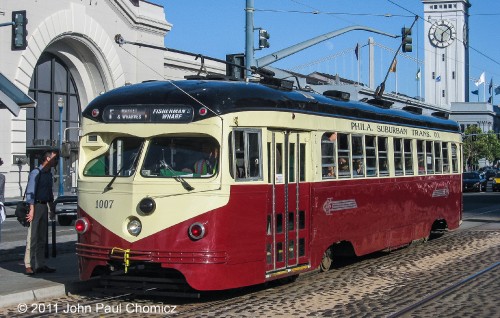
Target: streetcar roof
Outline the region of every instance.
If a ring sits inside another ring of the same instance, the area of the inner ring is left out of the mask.
[[[287,111],[322,116],[327,116],[366,121],[456,132],[460,132],[459,124],[452,120],[425,115],[416,114],[403,110],[382,108],[362,102],[354,101],[344,101],[331,98],[315,93],[292,90],[283,90],[261,84],[230,81],[202,80],[181,80],[172,82],[166,81],[153,81],[117,88],[99,96],[92,101],[83,112],[83,116],[95,121],[106,121],[103,115],[106,109],[111,106],[115,108],[136,106],[145,108],[159,106],[188,106],[193,108],[192,116],[188,121],[195,121],[215,116],[211,111],[202,117],[197,111],[205,105],[219,115],[236,112],[247,111]]]

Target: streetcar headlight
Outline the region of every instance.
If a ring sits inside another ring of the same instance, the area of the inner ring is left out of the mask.
[[[140,233],[142,229],[142,224],[138,218],[133,217],[131,218],[130,218],[128,223],[127,226],[128,233],[134,236],[138,236]]]
[[[145,214],[149,214],[155,211],[156,205],[155,201],[152,198],[146,197],[139,202],[139,210]]]
[[[80,218],[75,221],[75,229],[78,234],[83,234],[88,231],[89,227],[89,221],[84,217]]]
[[[189,227],[188,232],[189,237],[194,240],[198,240],[204,237],[206,233],[206,230],[203,224],[197,222],[195,223],[194,223]]]

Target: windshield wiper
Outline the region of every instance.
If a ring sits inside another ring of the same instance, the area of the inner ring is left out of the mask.
[[[195,188],[191,186],[188,182],[183,179],[182,176],[176,175],[177,172],[170,167],[164,160],[160,160],[160,164],[163,168],[164,167],[171,172],[173,177],[176,181],[180,182],[183,187],[188,191],[191,191],[195,189]]]
[[[116,173],[106,187],[104,188],[103,193],[113,189],[112,185],[116,179],[119,174],[124,170],[125,166],[123,165]],[[137,159],[138,157],[139,151],[135,153],[134,152],[131,165],[129,166],[127,170],[131,170],[130,168],[134,167]]]

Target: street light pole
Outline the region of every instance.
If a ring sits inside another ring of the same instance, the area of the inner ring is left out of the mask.
[[[59,110],[59,169],[59,183],[58,196],[62,196],[64,194],[63,179],[63,165],[62,150],[63,128],[62,114],[64,105],[64,100],[62,96],[59,96],[57,103]]]

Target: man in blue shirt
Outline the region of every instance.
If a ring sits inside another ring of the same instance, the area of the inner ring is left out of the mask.
[[[29,242],[30,248],[26,250],[29,254],[30,266],[26,266],[26,274],[31,275],[38,273],[51,273],[56,270],[45,265],[45,260],[44,255],[47,237],[48,225],[48,211],[50,205],[51,215],[52,219],[54,215],[54,207],[53,203],[54,199],[52,190],[53,178],[51,168],[56,166],[58,162],[58,152],[55,150],[45,151],[41,159],[42,162],[40,166],[32,171],[29,176],[26,192],[26,201],[30,207],[27,219],[30,223],[29,232]]]

